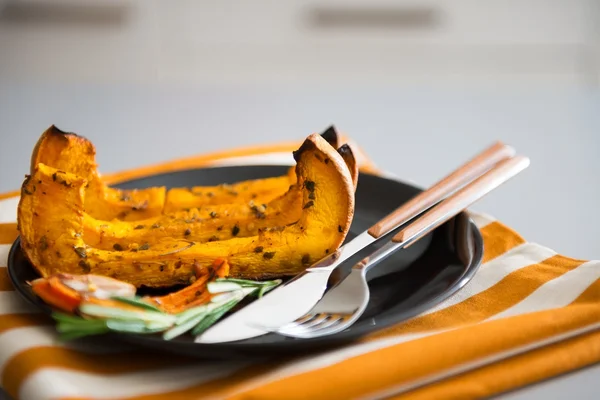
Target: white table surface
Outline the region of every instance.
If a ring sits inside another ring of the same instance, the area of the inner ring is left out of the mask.
[[[1,82],[0,90],[0,192],[18,188],[28,168],[29,156],[36,139],[51,124],[86,136],[96,144],[101,172],[109,172],[236,146],[252,145],[280,140],[298,140],[333,123],[354,138],[379,166],[394,173],[402,179],[426,186],[493,141],[503,140],[531,158],[532,164],[528,170],[479,202],[474,209],[491,214],[519,231],[526,239],[542,244],[568,256],[589,259],[599,258],[600,216],[598,209],[600,190],[600,92],[581,89],[522,91],[514,90],[474,91],[411,89],[362,88],[262,87],[176,87],[15,84]],[[593,399],[600,393],[600,365],[500,396],[505,399]]]

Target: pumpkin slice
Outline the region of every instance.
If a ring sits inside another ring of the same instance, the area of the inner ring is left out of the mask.
[[[60,272],[77,274],[88,273],[107,276],[139,286],[161,287],[187,283],[193,278],[195,269],[209,267],[216,259],[224,258],[230,266],[230,276],[251,279],[282,277],[297,274],[311,264],[339,247],[347,235],[354,213],[354,189],[350,173],[341,155],[317,134],[311,134],[294,154],[299,187],[302,192],[302,209],[298,222],[288,226],[260,231],[256,236],[203,243],[198,243],[184,239],[164,238],[154,245],[141,245],[125,251],[103,250],[88,246],[84,239],[84,200],[86,179],[39,163],[33,175],[22,184],[22,195],[18,209],[18,219],[24,253],[43,277]]]
[[[165,238],[179,238],[201,243],[204,242],[230,239],[234,237],[245,237],[257,235],[260,229],[285,226],[298,221],[302,211],[302,194],[297,185],[292,185],[286,193],[266,204],[256,204],[251,200],[246,204],[232,204],[211,206],[184,212],[178,212],[142,221],[100,221],[84,213],[84,240],[87,245],[101,249],[127,250],[144,244],[153,245]],[[351,174],[353,182],[357,182],[358,170],[351,147],[345,144],[338,151],[344,160]]]
[[[60,171],[69,172],[84,178],[88,181],[84,205],[87,213],[95,219],[106,221],[116,219],[131,221],[146,219],[169,212],[208,205],[246,202],[251,199],[260,204],[271,200],[285,193],[290,184],[296,181],[293,169],[285,176],[251,180],[228,185],[223,185],[187,188],[174,188],[167,192],[165,187],[153,187],[145,189],[124,190],[108,187],[102,180],[98,171],[95,157],[96,151],[94,145],[87,139],[74,133],[64,132],[52,125],[39,138],[32,154],[30,171],[31,175],[38,164],[44,164]],[[334,148],[338,148],[340,138],[335,128],[331,127],[321,134]]]

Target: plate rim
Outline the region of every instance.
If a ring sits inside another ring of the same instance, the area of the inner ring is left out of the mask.
[[[334,346],[354,341],[362,337],[382,330],[391,326],[413,318],[423,312],[434,307],[463,289],[473,278],[483,263],[483,237],[481,231],[466,209],[460,214],[466,214],[467,219],[474,244],[473,259],[460,276],[445,290],[428,300],[412,307],[405,312],[399,313],[400,317],[396,318],[389,317],[378,323],[376,329],[364,327],[348,331],[343,331],[334,335],[289,341],[279,341],[255,343],[244,340],[228,342],[210,343],[201,343],[177,341],[166,341],[160,338],[149,335],[123,334],[116,332],[109,332],[93,338],[105,338],[114,337],[120,341],[142,347],[161,351],[181,353],[193,345],[195,349],[211,349],[211,355],[215,351],[222,351],[235,353],[249,351],[253,353],[263,350],[273,350],[293,347],[299,351],[316,346]],[[17,279],[14,260],[17,252],[21,252],[20,235],[12,242],[7,259],[7,271],[12,284],[21,297],[42,312],[48,315],[52,308],[40,300],[34,299],[32,294],[26,292],[21,281]],[[290,167],[286,164],[241,164],[239,165],[222,165],[191,168],[152,174],[127,180],[109,185],[115,187],[144,179],[150,179],[158,176],[210,169],[225,169],[245,167],[270,168]],[[368,175],[377,179],[400,184],[420,191],[424,189],[411,182],[404,181],[394,176],[383,175],[364,171],[360,171],[360,175]],[[142,342],[135,340],[143,336]],[[245,356],[251,353],[244,353]]]

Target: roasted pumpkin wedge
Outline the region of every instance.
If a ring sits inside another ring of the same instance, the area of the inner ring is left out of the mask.
[[[262,230],[255,236],[203,243],[198,243],[184,239],[165,238],[153,246],[144,244],[123,251],[98,249],[88,245],[84,239],[84,198],[87,179],[41,164],[36,167],[33,174],[22,184],[22,194],[18,209],[18,221],[24,253],[43,277],[60,272],[77,274],[88,273],[107,276],[127,282],[137,286],[162,287],[188,283],[195,275],[195,269],[209,267],[216,259],[224,258],[230,266],[230,276],[243,278],[258,279],[293,275],[339,247],[347,235],[354,214],[354,188],[351,175],[341,155],[316,133],[309,136],[294,154],[299,187],[302,192],[302,210],[298,222],[284,227]]]
[[[52,167],[60,171],[68,172],[86,179],[87,183],[84,208],[86,212],[98,219],[109,220],[116,218],[127,220],[142,219],[161,214],[164,207],[166,191],[165,187],[156,187],[140,190],[120,190],[108,187],[103,183],[97,169],[95,156],[96,152],[94,145],[87,139],[74,133],[63,132],[52,124],[41,136],[35,146],[31,159],[31,175],[35,170],[38,164],[44,164]]]
[[[99,221],[84,213],[84,240],[87,245],[102,249],[126,250],[142,245],[154,245],[165,238],[180,238],[200,243],[205,242],[230,239],[234,237],[245,237],[257,235],[260,229],[286,226],[299,220],[302,210],[302,192],[297,185],[292,185],[286,193],[266,204],[256,204],[251,200],[246,204],[217,205],[183,212],[178,212],[142,221]],[[357,181],[358,171],[352,150],[347,144],[337,149],[351,173],[353,182]]]

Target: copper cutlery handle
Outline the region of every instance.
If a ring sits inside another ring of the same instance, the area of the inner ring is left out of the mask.
[[[407,247],[431,231],[452,218],[478,200],[528,167],[530,161],[527,157],[521,156],[502,161],[486,173],[469,184],[431,209],[412,223],[397,233],[391,240],[396,243],[404,243],[410,241],[405,247]]]
[[[439,181],[427,190],[422,192],[389,214],[370,228],[368,232],[373,238],[378,238],[405,223],[417,215],[431,207],[451,194],[464,185],[485,172],[499,162],[513,156],[515,152],[514,149],[500,142],[496,142],[473,158]]]

